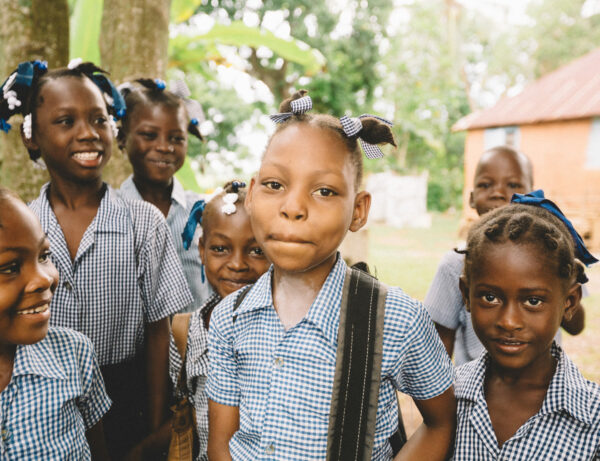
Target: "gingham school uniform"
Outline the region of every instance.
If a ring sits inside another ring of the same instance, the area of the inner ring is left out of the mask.
[[[90,340],[83,335],[68,329],[50,328],[45,338],[38,343],[17,346],[11,380],[8,385],[0,394],[0,459],[5,461],[42,460],[90,460],[92,456],[84,433],[99,421],[109,408],[111,403],[107,395]]]
[[[234,323],[232,308],[237,295],[232,294],[217,306],[212,316],[209,334],[209,374],[207,388],[208,398],[220,404],[240,407],[240,428],[231,439],[229,447],[234,460],[315,460],[326,458],[327,435],[336,356],[338,327],[343,284],[347,266],[338,254],[338,259],[304,319],[291,329],[285,330],[274,308],[271,288],[272,268],[256,282],[234,314],[238,317]],[[442,393],[452,385],[452,365],[428,315],[420,303],[409,297],[398,288],[390,288],[387,295],[384,322],[382,371],[373,454],[372,460],[390,460],[393,452],[387,439],[397,430],[397,389],[418,399],[430,399]]]
[[[519,461],[524,460],[583,461],[600,459],[600,386],[585,379],[574,364],[555,342],[550,352],[558,361],[556,369],[540,411],[519,428],[512,437],[499,448],[489,415],[484,393],[484,382],[486,371],[490,362],[489,354],[485,353],[479,359],[458,368],[455,389],[458,404],[457,417],[457,429],[454,460],[476,460],[480,461],[503,460]]]
[[[174,176],[171,197],[171,205],[166,220],[171,232],[176,251],[180,259],[187,282],[194,299],[193,303],[184,308],[181,312],[191,312],[197,309],[212,295],[213,291],[207,280],[202,283],[202,266],[199,254],[198,243],[201,233],[200,227],[197,228],[188,251],[183,246],[182,233],[194,203],[202,197],[194,192],[184,190],[180,182]],[[125,198],[139,200],[143,200],[133,181],[132,175],[120,185],[119,193]]]
[[[71,260],[63,232],[47,198],[48,188],[48,183],[42,187],[40,196],[29,205],[38,217],[51,245],[52,259],[60,274],[60,282],[51,303],[51,325],[72,328],[85,334],[92,340],[101,366],[132,360],[143,351],[144,325],[167,317],[191,303],[192,299],[165,220],[157,208],[147,202],[120,198],[111,187],[107,186],[96,216],[83,235],[75,259]]]
[[[480,342],[473,328],[470,314],[466,309],[459,287],[459,279],[462,274],[464,265],[464,255],[452,250],[445,254],[439,266],[423,303],[429,314],[434,322],[444,327],[455,331],[455,337],[453,355],[457,367],[479,357],[484,350],[484,346]],[[561,333],[559,329],[555,335],[555,339],[560,345]]]
[[[207,311],[211,310],[223,299],[215,292],[204,304],[203,306],[191,315],[187,338],[186,353],[186,381],[187,397],[194,407],[199,441],[199,453],[196,461],[207,461],[208,429],[208,400],[205,389],[208,372],[208,332],[204,323],[204,317]],[[169,354],[169,372],[175,392],[175,398],[182,398],[178,388],[178,380],[182,365],[182,359],[175,344],[173,335],[171,334]]]

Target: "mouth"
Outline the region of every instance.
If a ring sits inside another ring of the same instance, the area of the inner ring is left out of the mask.
[[[495,338],[494,341],[499,349],[505,353],[512,354],[520,352],[526,347],[528,343],[524,341],[513,338]]]
[[[174,164],[174,162],[168,160],[160,159],[148,159],[148,162],[155,166],[159,167],[160,168],[171,168]]]
[[[99,151],[87,151],[83,152],[77,152],[72,155],[72,157],[76,162],[82,166],[87,167],[94,167],[99,165],[102,159],[102,153]]]
[[[244,286],[255,282],[255,280],[243,279],[221,279],[221,282],[224,283],[232,285]]]
[[[270,240],[284,243],[307,244],[313,243],[311,242],[292,235],[278,234],[272,234],[268,236],[269,241]]]
[[[17,310],[17,315],[32,315],[45,313],[50,310],[49,309],[49,302],[44,302],[26,309],[22,309],[18,311]]]

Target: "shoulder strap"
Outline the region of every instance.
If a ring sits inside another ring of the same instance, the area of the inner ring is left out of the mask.
[[[239,307],[246,296],[250,290],[252,288],[253,284],[249,284],[239,290],[239,291],[232,310],[233,310],[234,313]],[[233,315],[233,321],[235,324],[236,318],[237,320],[237,315]]]
[[[172,322],[172,331],[175,343],[175,344],[184,364],[185,364],[185,360],[187,345],[188,333],[191,317],[191,313],[183,313],[174,315]]]

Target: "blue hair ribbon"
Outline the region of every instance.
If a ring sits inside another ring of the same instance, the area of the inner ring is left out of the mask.
[[[16,78],[15,83],[25,86],[30,87],[32,83],[34,75],[34,65],[32,61],[27,61],[19,64],[17,70],[17,74]]]
[[[197,226],[202,223],[202,217],[206,204],[205,200],[200,200],[195,202],[190,213],[182,234],[183,245],[186,250],[188,250],[193,239]]]
[[[5,131],[3,132],[8,133],[10,130],[11,129],[11,125],[5,120],[1,118],[0,119],[0,130]]]
[[[575,247],[575,256],[587,266],[599,262],[587,249],[582,239],[566,216],[562,212],[555,203],[545,197],[542,189],[525,194],[520,194],[516,193],[511,197],[511,202],[515,203],[535,206],[543,208],[550,212],[564,223],[568,230],[573,240]]]
[[[90,76],[92,80],[100,89],[104,93],[109,95],[112,100],[112,103],[110,103],[115,113],[118,118],[122,118],[125,114],[126,110],[126,106],[123,97],[119,91],[110,80],[109,78],[104,75],[100,73],[95,73]]]
[[[363,127],[361,119],[369,117],[374,118],[386,124],[391,127],[394,123],[384,118],[369,114],[363,114],[354,118],[346,116],[342,116],[340,120],[344,133],[349,137],[358,135],[359,141],[367,159],[383,158],[383,153],[378,146],[367,142],[362,139],[359,134]]]

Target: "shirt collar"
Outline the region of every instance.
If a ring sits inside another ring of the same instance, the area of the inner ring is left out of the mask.
[[[574,364],[554,341],[550,349],[552,354],[557,360],[557,366],[541,408],[538,415],[554,413],[559,413],[564,410],[576,419],[588,425],[592,425],[592,418],[589,408],[589,403],[591,399],[588,383]],[[455,397],[477,402],[485,399],[483,392],[485,375],[490,361],[489,353],[485,350],[478,359],[459,368],[458,374],[467,377],[457,381],[455,387]]]
[[[66,374],[46,337],[41,341],[37,343],[29,345],[21,345],[17,346],[14,363],[13,376],[33,375],[37,375],[52,379],[66,379]]]
[[[185,191],[181,183],[177,179],[176,177],[173,177],[173,185],[171,193],[171,201],[179,204],[184,208],[186,208],[187,202]],[[131,175],[121,184],[120,189],[126,196],[138,200],[144,200],[138,190],[133,181],[133,176]]]
[[[334,346],[337,339],[337,332],[339,324],[339,315],[344,281],[347,265],[338,253],[337,260],[311,306],[305,319],[315,325]],[[238,316],[256,310],[270,307],[274,308],[272,294],[272,281],[273,265],[269,270],[260,278],[250,290],[238,308],[231,314]]]

